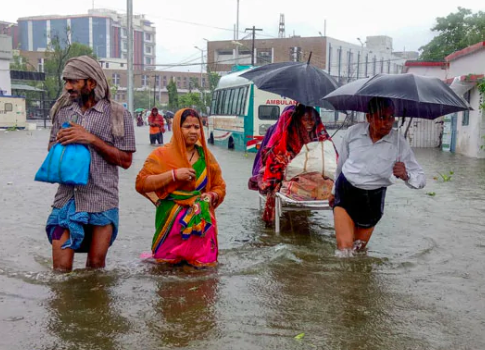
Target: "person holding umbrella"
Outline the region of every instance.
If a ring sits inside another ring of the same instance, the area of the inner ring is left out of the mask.
[[[334,217],[338,254],[342,256],[352,256],[354,251],[363,250],[370,239],[376,225],[382,217],[384,210],[385,197],[387,187],[395,183],[397,179],[401,179],[409,188],[420,189],[425,186],[426,180],[423,170],[416,160],[412,150],[402,135],[392,129],[395,118],[395,107],[391,99],[376,97],[368,101],[367,112],[367,122],[355,125],[348,129],[340,148],[337,168],[335,176],[336,180],[329,203],[334,209]]]

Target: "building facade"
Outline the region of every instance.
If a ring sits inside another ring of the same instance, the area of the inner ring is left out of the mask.
[[[11,37],[4,34],[0,34],[0,95],[11,95],[11,88],[10,67],[10,62],[12,59],[12,46]]]
[[[85,15],[59,16],[41,16],[18,18],[18,38],[19,49],[23,51],[47,51],[50,47],[53,39],[58,38],[62,47],[67,42],[77,42],[91,47],[98,58],[110,58],[127,59],[127,20],[126,15],[103,9],[92,9]],[[133,20],[134,36],[134,68],[140,70],[153,69],[156,62],[156,29],[151,22],[146,19],[144,15],[135,15]]]
[[[444,151],[462,154],[469,157],[480,158],[485,158],[485,117],[482,111],[483,95],[478,86],[483,80],[485,73],[485,42],[481,42],[447,56],[443,62],[410,61],[406,63],[406,72],[421,75],[436,77],[446,82],[452,90],[462,97],[469,103],[473,110],[450,114],[432,121],[415,120],[410,129],[411,141],[412,146],[422,147],[418,141],[422,144],[431,142],[438,143]],[[440,129],[439,140],[436,133],[428,133],[433,129]]]
[[[298,37],[267,39],[256,39],[254,45],[254,52],[252,48],[252,40],[243,40],[209,41],[207,45],[208,56],[208,67],[211,71],[223,74],[230,72],[233,65],[250,65],[252,61],[258,66],[270,63],[291,61],[306,62],[311,55],[311,64],[328,72],[339,81],[343,83],[357,79],[372,76],[379,73],[401,73],[405,62],[404,58],[393,54],[392,47],[392,38],[384,36],[367,37],[366,42],[358,45],[323,36],[317,37]]]
[[[15,23],[0,21],[0,34],[3,34],[8,36],[11,37],[12,44],[12,48],[15,49],[18,47],[19,41],[19,28],[17,24],[18,23]]]
[[[194,72],[186,72],[149,70],[147,71],[139,71],[134,74],[134,91],[143,92],[150,96],[155,98],[158,103],[163,104],[168,104],[168,93],[167,86],[171,80],[176,83],[178,94],[195,93],[200,93],[202,89],[204,94],[208,92],[208,80],[207,75]],[[127,102],[127,69],[116,69],[104,68],[103,70],[111,85],[117,87],[116,93],[113,97],[116,101],[123,103]],[[142,107],[147,106],[135,106],[135,108]]]

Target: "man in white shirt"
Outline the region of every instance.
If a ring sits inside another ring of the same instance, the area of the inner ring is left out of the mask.
[[[358,124],[349,128],[341,144],[333,192],[333,196],[329,199],[330,205],[334,207],[334,219],[338,252],[344,255],[352,255],[354,251],[364,249],[372,235],[375,226],[383,215],[385,196],[387,187],[395,183],[396,179],[402,179],[409,188],[421,189],[425,186],[426,180],[423,170],[416,160],[412,150],[401,134],[392,129],[395,120],[393,103],[391,99],[373,98],[368,105],[367,123]]]

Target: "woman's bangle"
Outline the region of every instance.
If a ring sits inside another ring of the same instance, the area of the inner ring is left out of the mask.
[[[172,169],[172,179],[174,183],[176,180],[176,170],[174,169]]]

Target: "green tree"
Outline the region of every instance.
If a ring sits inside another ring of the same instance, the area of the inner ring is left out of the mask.
[[[485,40],[485,12],[480,11],[475,13],[468,9],[458,7],[457,12],[451,13],[445,17],[437,17],[435,25],[430,29],[439,34],[428,43],[421,47],[422,53],[420,59],[426,61],[442,61],[447,55],[465,48],[469,46]]]
[[[179,108],[179,98],[176,84],[172,79],[167,85],[168,96],[169,100],[168,107],[170,110],[175,111]]]
[[[150,109],[150,107],[153,102],[150,94],[144,91],[135,91],[134,94],[134,105],[135,109],[139,108]]]
[[[203,105],[199,93],[189,93],[185,94],[180,94],[178,97],[178,102],[179,108],[195,108],[200,110],[201,106]]]
[[[45,84],[48,96],[51,99],[57,99],[60,95],[63,89],[62,72],[66,63],[71,58],[86,55],[96,58],[92,50],[89,46],[74,42],[73,44],[66,38],[70,37],[66,34],[64,39],[58,35],[52,37],[50,46],[45,59],[44,70],[46,74],[46,79]],[[71,29],[67,28],[67,32]]]
[[[33,67],[28,66],[25,59],[21,56],[20,55],[19,56],[18,51],[13,53],[12,61],[10,64],[10,70],[23,71],[33,70]]]

